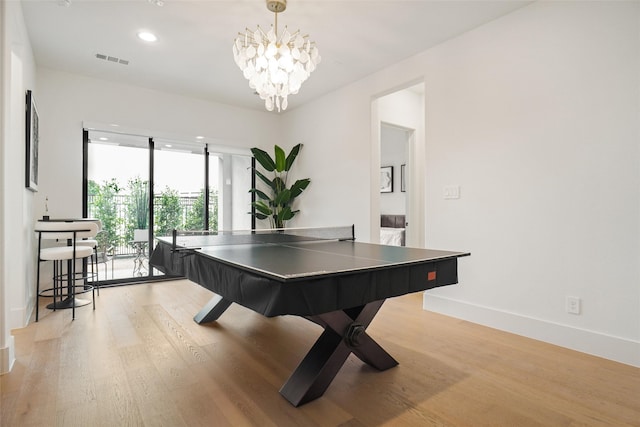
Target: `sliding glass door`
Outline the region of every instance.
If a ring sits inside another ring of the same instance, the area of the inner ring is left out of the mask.
[[[85,135],[86,151],[86,197],[85,204],[87,217],[100,220],[101,228],[97,238],[99,280],[114,280],[145,276],[149,274],[145,256],[148,250],[148,226],[150,218],[149,203],[149,182],[150,178],[149,161],[149,139],[144,137],[91,131]]]
[[[205,147],[196,147],[169,141],[155,140],[154,161],[154,233],[157,237],[170,235],[173,229],[194,230],[203,230],[208,228],[207,217],[215,217],[215,211],[210,208],[207,216],[206,197],[206,183],[205,179],[206,167]]]
[[[191,230],[246,229],[251,227],[250,207],[251,197],[248,191],[251,186],[251,158],[249,154],[226,153],[218,148],[215,153],[210,153],[206,144],[185,142],[85,129],[85,190],[84,208],[86,217],[99,219],[103,227],[98,237],[99,282],[122,283],[159,277],[163,274],[149,266],[148,258],[153,246],[154,237],[170,235],[173,229]]]

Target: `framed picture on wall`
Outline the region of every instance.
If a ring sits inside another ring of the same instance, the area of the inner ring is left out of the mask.
[[[406,177],[406,164],[402,164],[401,167],[401,192],[406,192]]]
[[[393,192],[393,166],[387,166],[381,167],[380,178],[380,193],[388,193]]]
[[[34,98],[31,90],[27,90],[26,95],[26,146],[25,179],[25,184],[28,189],[35,192],[38,188],[38,160],[39,138],[39,118]]]

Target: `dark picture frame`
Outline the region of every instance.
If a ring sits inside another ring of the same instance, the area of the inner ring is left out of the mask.
[[[393,166],[387,166],[381,167],[380,174],[380,193],[389,193],[393,192]]]
[[[401,192],[406,192],[406,164],[402,164],[401,167]]]
[[[38,189],[38,161],[39,139],[39,117],[35,101],[31,90],[26,90],[26,146],[25,177],[25,186],[30,190],[36,192]]]

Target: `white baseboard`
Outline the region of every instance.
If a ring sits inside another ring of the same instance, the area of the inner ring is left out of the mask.
[[[23,328],[27,326],[29,317],[27,315],[27,307],[21,307],[19,308],[15,308],[10,310],[9,315],[9,329],[18,329]]]
[[[4,348],[0,348],[0,375],[10,372],[12,368],[15,361],[15,352],[14,337],[9,335],[8,340],[8,346]]]
[[[423,305],[424,309],[530,338],[637,367],[640,367],[640,342],[565,325],[534,318],[523,316],[519,314],[494,309],[444,297],[425,293],[423,297]]]

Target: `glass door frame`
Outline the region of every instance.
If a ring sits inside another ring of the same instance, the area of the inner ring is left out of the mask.
[[[124,128],[120,131],[106,130],[106,126],[94,126],[84,123],[82,132],[83,146],[82,201],[82,211],[83,217],[87,217],[89,212],[88,199],[89,175],[89,153],[90,131],[104,132],[122,135],[133,135],[148,139],[148,168],[149,174],[148,178],[149,186],[148,192],[149,198],[149,231],[147,245],[149,257],[153,248],[154,234],[154,206],[155,194],[154,189],[155,185],[155,152],[156,142],[152,136],[144,135],[137,131],[129,132]],[[202,147],[204,174],[204,188],[205,192],[204,203],[204,212],[205,228],[209,227],[211,218],[209,213],[211,188],[209,180],[210,168],[210,145],[203,142]],[[176,279],[175,276],[153,274],[153,269],[149,266],[147,276],[99,280],[100,286],[113,286],[127,284]],[[215,153],[225,153],[231,155],[238,155],[250,158],[251,187],[255,189],[256,181],[255,168],[257,163],[248,149],[239,148],[213,145]],[[251,228],[256,229],[255,216],[251,214]],[[251,202],[255,202],[255,194],[251,192]],[[255,208],[251,205],[250,210],[255,213]],[[160,141],[166,139],[159,136]]]
[[[153,137],[146,137],[148,142],[146,149],[148,153],[148,196],[148,216],[147,255],[147,262],[153,248],[154,230],[154,205],[155,195],[154,191],[155,183],[155,163],[154,159],[155,151],[155,143]],[[90,131],[95,129],[83,128],[83,162],[82,185],[82,217],[88,217],[89,208],[88,201],[89,173],[89,157]],[[99,280],[100,286],[112,286],[145,282],[167,280],[175,279],[177,277],[161,274],[154,274],[153,268],[147,264],[147,274],[142,276],[132,276],[128,277]],[[203,144],[203,166],[205,169],[205,180],[204,185],[206,197],[205,198],[205,210],[204,214],[205,226],[208,227],[209,221],[209,203],[208,196],[210,192],[208,179],[209,153],[206,144]],[[119,132],[111,132],[109,133],[119,134]]]
[[[153,229],[152,225],[154,221],[153,201],[154,197],[153,183],[154,179],[154,142],[152,137],[147,137],[148,144],[146,148],[148,152],[148,198],[147,202],[149,215],[148,220],[149,228],[148,226],[147,247],[147,263],[152,249],[153,237]],[[89,142],[90,144],[89,132],[91,129],[83,128],[82,138],[83,140],[83,162],[82,185],[82,216],[86,218],[89,210],[88,201],[89,172],[88,168],[89,164]],[[167,280],[174,277],[163,275],[154,275],[151,267],[147,264],[147,274],[142,276],[134,276],[115,279],[115,278],[96,281],[102,286],[107,286],[127,284],[163,280]]]

